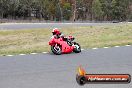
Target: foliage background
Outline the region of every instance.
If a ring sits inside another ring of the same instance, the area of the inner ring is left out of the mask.
[[[3,19],[3,18],[8,19],[37,19],[41,20],[60,21],[65,21],[63,20],[74,21],[78,20],[81,21],[89,20],[102,21],[109,21],[113,20],[124,21],[132,21],[132,0],[0,0],[0,18]]]

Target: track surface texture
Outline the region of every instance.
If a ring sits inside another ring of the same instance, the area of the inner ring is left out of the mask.
[[[53,28],[58,27],[56,28],[70,27],[79,27],[92,26],[107,25],[115,25],[119,24],[118,25],[123,23],[3,23],[5,24],[0,24],[0,30],[6,29],[10,30],[8,29],[17,29],[15,30],[20,29],[32,29],[36,28],[34,29],[39,28]]]
[[[74,53],[61,55],[54,55],[50,53],[44,54],[27,55],[21,56],[20,55],[16,56],[6,57],[8,56],[0,56],[0,88],[132,88],[132,83],[128,84],[87,84],[82,87],[78,85],[76,81],[76,76],[77,68],[80,64],[85,69],[87,73],[92,73],[96,74],[100,73],[105,74],[109,73],[116,74],[121,74],[126,73],[132,75],[132,46],[123,46],[121,47],[107,48],[95,49],[97,50],[91,49],[83,50],[81,53],[77,54]]]

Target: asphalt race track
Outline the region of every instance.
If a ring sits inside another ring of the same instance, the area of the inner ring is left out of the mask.
[[[117,24],[115,25],[119,24],[118,25],[123,23],[3,23],[5,24],[0,24],[0,30],[6,29],[10,30],[8,29],[16,29],[14,30],[21,29],[30,29],[43,28],[47,28],[51,29],[57,27],[57,28],[70,27],[79,27],[92,26],[107,25],[113,25]]]
[[[132,88],[132,83],[128,84],[87,84],[82,87],[77,84],[75,79],[77,68],[80,64],[81,65],[86,69],[87,73],[113,73],[117,73],[121,74],[126,73],[132,75],[132,46],[124,46],[120,47],[107,48],[95,49],[91,49],[83,50],[82,53],[78,54],[73,53],[71,54],[59,55],[59,56],[48,53],[46,54],[26,55],[22,56],[18,55],[19,56],[13,56],[9,57],[5,56],[0,56],[0,88]]]

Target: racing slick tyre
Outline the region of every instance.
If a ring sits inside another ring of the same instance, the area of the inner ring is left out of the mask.
[[[81,51],[81,47],[78,43],[74,42],[74,45],[75,49],[74,47],[73,52],[78,53],[82,52]]]
[[[61,46],[57,45],[58,46],[55,45],[53,46],[51,46],[51,50],[54,54],[59,55],[63,54],[62,53],[62,51]]]

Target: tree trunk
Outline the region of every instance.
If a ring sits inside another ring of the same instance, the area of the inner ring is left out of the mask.
[[[76,19],[76,0],[74,0],[73,9],[73,20],[75,23]]]

